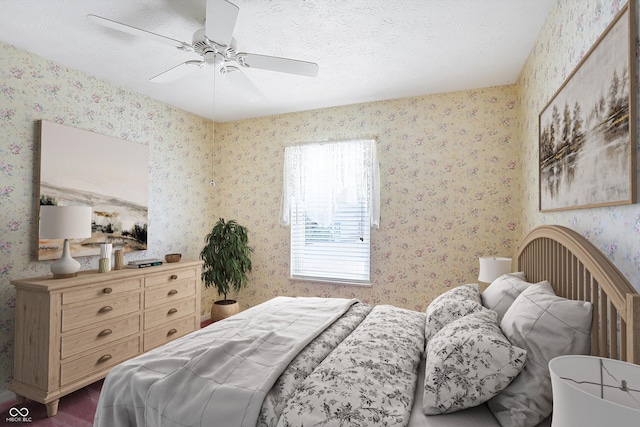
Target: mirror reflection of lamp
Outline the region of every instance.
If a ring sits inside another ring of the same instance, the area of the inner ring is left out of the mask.
[[[50,268],[54,278],[62,278],[75,277],[81,266],[80,263],[71,257],[70,250],[69,239],[76,238],[87,238],[91,237],[92,208],[87,206],[60,206],[42,205],[40,208],[39,239],[64,239],[63,250],[61,258],[53,262]]]

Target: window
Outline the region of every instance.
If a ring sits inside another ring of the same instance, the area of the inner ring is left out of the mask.
[[[370,282],[370,228],[379,226],[379,171],[375,141],[368,140],[298,145],[285,148],[284,181],[280,223],[291,226],[291,278],[365,284]]]

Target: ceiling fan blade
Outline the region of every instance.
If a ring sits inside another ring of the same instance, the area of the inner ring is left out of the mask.
[[[155,83],[167,83],[179,79],[188,75],[194,71],[199,67],[203,67],[205,63],[199,60],[191,60],[184,63],[178,65],[172,68],[161,73],[149,80]]]
[[[221,68],[220,72],[222,73],[225,79],[229,81],[245,95],[249,101],[256,102],[266,99],[265,95],[263,94],[239,68],[232,66],[226,66]]]
[[[238,6],[226,0],[207,0],[206,7],[205,32],[208,39],[220,45],[226,46],[230,46],[233,33],[239,10]]]
[[[134,35],[150,38],[156,41],[170,45],[180,49],[193,50],[190,44],[145,30],[130,26],[110,19],[95,15],[90,14],[86,17],[91,21],[103,26]]]
[[[317,63],[290,59],[249,53],[240,53],[237,55],[239,64],[248,67],[301,75],[306,76],[313,77],[317,76],[319,68]]]

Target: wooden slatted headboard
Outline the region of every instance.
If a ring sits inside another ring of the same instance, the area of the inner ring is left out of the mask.
[[[593,312],[591,354],[640,364],[640,295],[607,257],[582,236],[566,227],[551,225],[536,228],[524,239],[518,251],[517,262],[519,271],[524,271],[528,282],[549,281],[558,295],[566,298],[592,302]]]

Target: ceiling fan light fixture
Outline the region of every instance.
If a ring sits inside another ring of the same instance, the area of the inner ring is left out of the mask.
[[[208,52],[206,52],[203,56],[203,64],[214,65],[214,66],[220,64],[224,61],[224,57],[220,53],[212,51]]]
[[[178,40],[95,15],[88,15],[88,19],[100,25],[123,32],[144,37],[173,46],[183,51],[197,53],[201,58],[197,60],[189,60],[149,79],[156,83],[168,83],[183,77],[195,69],[194,64],[201,68],[206,65],[225,66],[231,62],[239,66],[222,72],[233,79],[233,84],[242,84],[241,91],[250,94],[249,101],[264,99],[264,97],[251,81],[240,69],[245,68],[259,69],[313,77],[318,74],[318,65],[315,63],[286,58],[242,52],[238,52],[237,41],[232,37],[239,11],[236,5],[227,0],[206,0],[206,14],[204,22],[204,28],[194,31],[192,45]]]

